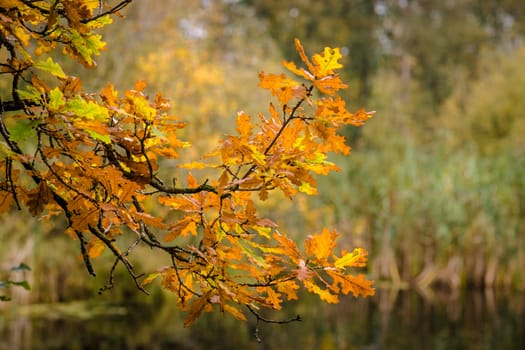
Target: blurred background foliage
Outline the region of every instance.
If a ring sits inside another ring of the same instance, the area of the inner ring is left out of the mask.
[[[300,38],[310,55],[326,46],[339,47],[346,57],[343,79],[351,84],[344,96],[353,109],[365,107],[378,113],[364,128],[344,130],[354,151],[351,157],[335,159],[343,170],[319,181],[319,196],[298,198],[297,204],[279,197],[264,203],[263,210],[299,239],[325,226],[335,227],[343,234],[339,241],[344,249],[362,246],[370,250],[369,274],[381,285],[414,286],[420,289],[438,286],[455,290],[472,286],[525,290],[525,117],[525,2],[506,0],[327,0],[228,0],[135,2],[125,12],[126,20],[116,19],[105,31],[108,49],[98,60],[97,70],[85,70],[61,57],[66,72],[82,77],[86,89],[99,89],[111,81],[121,90],[130,87],[136,79],[145,79],[152,94],[159,90],[173,101],[173,112],[189,124],[182,136],[195,146],[186,156],[194,159],[215,146],[218,139],[233,129],[236,112],[242,109],[251,114],[266,112],[270,96],[258,88],[257,72],[281,72],[280,60],[297,60],[292,38]],[[78,243],[64,236],[64,222],[40,220],[15,211],[9,216],[0,217],[0,267],[4,272],[23,261],[34,270],[25,276],[33,290],[11,290],[17,300],[39,302],[68,300],[93,296],[106,282],[105,273],[113,262],[104,255],[94,263],[99,275],[95,280],[88,278],[78,252]],[[138,293],[124,276],[107,298],[127,298]],[[137,270],[147,271],[158,263],[146,250],[136,255]],[[180,171],[166,163],[168,171]]]

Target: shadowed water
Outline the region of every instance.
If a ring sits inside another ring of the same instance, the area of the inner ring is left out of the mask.
[[[490,292],[472,292],[462,295],[439,294],[428,292],[423,295],[414,292],[386,290],[379,290],[376,296],[366,299],[345,298],[337,305],[327,305],[308,295],[301,303],[288,305],[284,313],[267,317],[293,317],[297,314],[301,315],[302,321],[283,325],[261,324],[257,330],[262,342],[258,343],[254,334],[257,327],[253,318],[245,324],[219,314],[208,314],[201,318],[192,328],[182,328],[182,315],[170,304],[155,305],[145,304],[115,305],[93,301],[89,302],[21,307],[15,310],[3,311],[0,317],[0,349],[321,349],[525,349],[525,295],[500,295]]]

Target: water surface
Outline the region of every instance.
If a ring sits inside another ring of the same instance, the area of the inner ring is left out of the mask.
[[[300,313],[302,321],[284,325],[260,324],[258,334],[262,341],[258,343],[254,335],[256,328],[255,320],[244,323],[216,314],[205,315],[193,326],[187,329],[182,326],[183,317],[177,309],[168,304],[157,305],[139,303],[124,305],[116,305],[98,301],[24,307],[9,311],[3,311],[0,315],[0,349],[207,349],[361,349],[365,350],[376,349],[525,349],[525,295],[501,295],[490,292],[472,292],[461,295],[427,292],[423,296],[415,292],[387,290],[378,290],[377,295],[367,299],[344,298],[339,305],[329,305],[319,302],[314,296],[307,296],[302,303],[288,305],[283,313],[265,315],[274,318],[288,318]]]

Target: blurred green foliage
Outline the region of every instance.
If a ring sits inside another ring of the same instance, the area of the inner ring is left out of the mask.
[[[525,52],[522,44],[525,33],[525,3],[508,1],[476,1],[470,0],[440,1],[266,1],[252,0],[246,1],[271,23],[271,35],[284,48],[292,36],[306,36],[310,43],[321,45],[325,42],[348,49],[348,73],[354,80],[349,97],[354,105],[360,103],[378,113],[358,134],[349,129],[350,143],[356,152],[347,160],[338,159],[338,164],[343,164],[343,173],[322,180],[318,198],[299,209],[304,216],[338,226],[349,246],[364,244],[371,252],[370,272],[375,278],[399,284],[403,281],[424,288],[434,284],[454,288],[471,285],[479,287],[504,286],[525,289],[525,277],[521,268],[525,265],[524,213],[525,183],[524,141],[525,127]],[[290,226],[302,232],[301,221],[288,213]],[[368,85],[367,93],[355,95]],[[312,8],[320,15],[308,15]]]

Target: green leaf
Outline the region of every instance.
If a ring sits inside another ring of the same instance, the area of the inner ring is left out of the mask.
[[[68,77],[66,75],[59,64],[54,62],[52,58],[48,56],[47,60],[43,61],[39,61],[34,64],[34,67],[45,72],[47,72],[51,74],[56,77],[64,79]]]
[[[71,41],[71,45],[82,58],[88,66],[94,66],[93,56],[99,55],[101,50],[103,50],[106,44],[105,42],[101,40],[102,36],[97,34],[92,34],[83,36],[78,32],[74,30],[70,30],[72,31]]]
[[[87,129],[85,130],[93,139],[98,140],[106,144],[110,144],[111,143],[111,139],[110,135],[106,134],[107,135],[103,135],[92,130]]]
[[[51,111],[56,111],[60,109],[60,107],[64,106],[66,103],[64,100],[64,96],[61,90],[57,87],[56,87],[50,91],[49,96],[49,101],[48,106]]]
[[[25,99],[31,100],[37,103],[42,103],[42,93],[38,89],[31,85],[29,85],[22,89],[17,90],[17,92],[20,98]]]
[[[0,281],[0,288],[5,288],[9,286],[7,285],[13,285],[22,287],[27,290],[29,290],[31,289],[29,283],[26,281],[14,281],[9,280],[5,281]]]
[[[12,268],[11,267],[11,271],[31,271],[31,268],[26,264],[22,262],[22,263],[18,264],[20,265]]]
[[[91,101],[85,101],[81,96],[77,96],[73,99],[69,100],[66,104],[66,108],[75,115],[79,117],[83,117],[87,119],[92,120],[106,121],[109,116],[108,110],[104,107],[97,104]]]
[[[94,20],[87,23],[87,24],[90,28],[95,29],[101,28],[106,25],[110,24],[113,22],[112,18],[108,15],[97,18],[98,19]]]
[[[29,290],[31,289],[29,284],[28,282],[24,280],[25,281],[14,282],[16,281],[7,281],[9,282],[13,285],[20,286],[24,288],[25,290]]]
[[[20,142],[35,138],[36,136],[34,129],[40,122],[39,120],[34,120],[22,119],[16,121],[15,125],[9,128],[10,136],[11,140],[16,142]]]
[[[260,266],[264,268],[269,268],[268,263],[266,263],[263,257],[255,252],[243,242],[239,242],[238,246],[243,250],[247,257],[248,257],[255,263]]]

